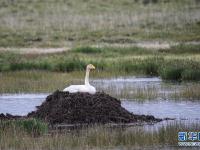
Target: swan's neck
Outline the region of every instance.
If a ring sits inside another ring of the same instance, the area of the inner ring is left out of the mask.
[[[89,74],[90,70],[88,69],[86,69],[85,81],[85,85],[90,85],[89,82]]]

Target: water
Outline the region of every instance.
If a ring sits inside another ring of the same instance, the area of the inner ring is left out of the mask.
[[[0,113],[9,113],[15,115],[26,115],[30,112],[35,110],[37,105],[38,106],[41,105],[42,102],[44,101],[48,94],[2,94],[4,95],[0,95]]]
[[[139,114],[152,115],[159,118],[174,118],[183,120],[184,119],[196,120],[200,119],[199,113],[200,103],[196,101],[195,102],[187,101],[181,101],[181,102],[169,100],[163,101],[164,100],[154,101],[145,101],[144,103],[140,103],[135,101],[126,101],[126,100],[122,102],[122,106],[131,112]]]
[[[152,78],[139,78],[133,77],[125,78],[121,77],[121,78],[108,79],[104,79],[92,80],[91,83],[93,85],[97,88],[98,91],[103,91],[111,95],[120,99],[136,99],[144,97],[144,99],[155,99],[160,98],[164,99],[168,98],[171,94],[179,92],[183,87],[184,86],[177,82],[164,82],[159,78],[156,77]]]
[[[92,83],[96,86],[99,91],[104,90],[102,91],[107,91],[112,95],[122,99],[122,106],[131,112],[138,114],[153,115],[159,118],[167,118],[165,117],[172,118],[181,119],[196,120],[200,120],[199,111],[200,105],[200,101],[179,101],[159,99],[143,101],[137,101],[132,97],[131,93],[134,89],[147,87],[152,85],[155,89],[159,89],[159,92],[166,91],[169,93],[175,89],[182,88],[178,83],[163,83],[161,79],[157,78],[118,78],[116,79],[93,80]],[[44,101],[46,97],[50,93],[41,93],[39,94],[6,94],[0,95],[0,113],[9,113],[15,115],[25,115],[32,111],[33,111],[37,108],[34,106],[39,106]],[[128,100],[126,97],[131,97],[134,99]],[[118,94],[124,92],[128,94]]]

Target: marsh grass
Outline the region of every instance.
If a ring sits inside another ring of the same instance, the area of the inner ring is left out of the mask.
[[[142,48],[134,47],[129,47],[125,48],[119,47],[103,47],[99,48],[93,47],[77,47],[66,53],[49,55],[38,55],[33,56],[29,55],[22,55],[15,53],[1,53],[0,58],[0,71],[34,70],[44,70],[56,72],[63,72],[84,71],[86,65],[90,63],[94,64],[99,71],[121,72],[125,72],[127,74],[135,73],[138,74],[142,74],[152,76],[160,76],[164,79],[175,80],[199,80],[199,73],[200,65],[199,58],[195,55],[191,54],[184,58],[184,53],[182,56],[174,54],[166,54],[162,52],[154,50]],[[187,52],[191,51],[188,48]],[[176,49],[180,48],[178,45]]]
[[[148,147],[155,148],[161,146],[161,147],[165,146],[168,147],[177,146],[177,136],[179,131],[199,131],[199,123],[193,123],[189,125],[180,122],[176,122],[172,123],[169,123],[165,126],[159,127],[159,128],[148,131],[141,127],[137,126],[129,128],[110,128],[103,126],[96,125],[83,129],[63,133],[55,132],[51,135],[43,135],[34,138],[33,136],[27,135],[22,132],[20,134],[16,134],[12,135],[9,131],[6,135],[5,132],[1,132],[0,145],[2,149],[21,149],[21,150],[29,148],[30,149],[56,149],[54,150],[61,149],[96,149],[116,149],[120,147],[128,147],[132,149],[135,148],[143,148]]]
[[[0,93],[17,93],[26,92],[30,93],[41,92],[47,93],[45,92],[53,92],[57,89],[61,90],[65,88],[67,86],[73,84],[79,84],[83,83],[84,85],[84,80],[85,72],[81,71],[76,71],[68,73],[56,72],[40,71],[36,70],[33,70],[29,71],[24,71],[6,72],[0,73]],[[120,74],[117,74],[113,72],[101,72],[101,74],[98,73],[100,72],[90,72],[92,73],[90,75],[94,78],[116,77],[117,77],[126,75],[124,73]]]
[[[200,39],[199,35],[199,13],[198,9],[200,4],[195,0],[183,0],[171,1],[160,0],[155,3],[152,1],[147,0],[137,1],[128,0],[122,1],[117,0],[117,1],[112,0],[105,3],[102,1],[84,1],[78,0],[74,1],[70,0],[66,2],[53,0],[49,3],[48,1],[39,1],[37,0],[28,2],[26,1],[12,1],[2,0],[0,3],[1,8],[0,11],[0,45],[3,47],[43,47],[41,46],[49,47],[68,46],[70,43],[83,45],[87,43],[97,43],[101,42],[110,43],[132,43],[136,41],[153,40],[160,41],[164,40],[171,41],[197,41]]]
[[[47,124],[37,119],[33,119],[35,118],[31,119],[27,119],[11,120],[0,120],[0,133],[5,134],[7,132],[13,133],[17,135],[18,134],[22,133],[26,133],[32,136],[37,136],[42,135],[48,131],[48,127]]]
[[[80,78],[85,75],[81,73],[73,73],[69,74],[65,73],[56,73],[40,71],[32,70],[34,71],[18,71],[13,74],[15,74],[14,77],[12,72],[0,73],[1,79],[0,83],[1,93],[13,93],[28,92],[32,93],[37,92],[52,92],[56,90],[57,89],[62,89],[66,86],[70,84],[80,82]]]
[[[133,96],[131,97],[137,100],[154,100],[158,98],[159,97],[159,93],[156,89],[155,87],[145,87],[141,88],[137,88],[134,92]]]
[[[159,71],[161,73],[159,73],[162,78],[168,80],[174,80],[178,81],[187,80],[199,80],[199,62],[195,61],[197,60],[187,59],[175,59],[177,58],[173,59],[166,60],[162,66]]]
[[[199,70],[200,70],[200,54],[172,54],[170,49],[168,53],[164,53],[159,50],[148,49],[135,47],[101,47],[97,48],[91,47],[78,47],[64,53],[55,54],[39,55],[28,54],[24,55],[16,53],[6,52],[1,52],[0,55],[0,92],[12,93],[15,92],[52,92],[57,89],[62,89],[68,85],[76,83],[83,81],[85,74],[85,68],[87,64],[91,63],[95,65],[97,69],[91,73],[91,77],[98,78],[103,78],[112,77],[140,75],[145,76],[161,76],[162,79],[180,81],[196,81],[200,80]],[[177,50],[180,48],[177,44]],[[197,44],[195,48],[199,48]],[[190,52],[190,48],[186,51]]]
[[[196,80],[200,80],[200,71],[199,70],[191,69],[187,69],[189,70],[184,70],[182,73],[182,79],[185,80],[189,80],[193,81]]]
[[[138,101],[155,100],[158,98],[162,97],[163,99],[167,97],[166,95],[160,95],[159,90],[159,89],[154,86],[140,87],[135,87],[135,88],[127,86],[124,86],[123,89],[118,89],[111,86],[102,90],[114,97],[121,99]]]
[[[177,100],[178,99],[194,100],[199,100],[200,98],[200,85],[196,83],[193,83],[192,87],[190,84],[191,84],[191,83],[187,85],[182,88],[181,88],[179,92],[176,92],[171,95],[171,97]]]
[[[103,52],[101,48],[91,47],[79,47],[74,49],[73,50],[73,51],[81,53],[87,53],[85,54],[96,53],[102,53]]]
[[[168,49],[160,49],[159,51],[164,53],[179,54],[199,54],[200,52],[200,45],[198,44],[177,44],[179,45],[172,46]]]

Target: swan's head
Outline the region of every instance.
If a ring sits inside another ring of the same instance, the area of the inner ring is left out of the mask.
[[[87,66],[87,70],[91,70],[95,69],[95,66],[91,64],[88,64]]]

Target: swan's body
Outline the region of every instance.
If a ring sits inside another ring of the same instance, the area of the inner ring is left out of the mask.
[[[84,92],[85,93],[86,92],[91,94],[95,94],[96,92],[96,90],[93,86],[89,85],[70,85],[70,86],[64,89],[63,91],[67,91],[71,93]]]
[[[86,93],[95,94],[96,92],[96,91],[95,87],[91,86],[89,83],[89,73],[91,69],[95,69],[95,68],[92,64],[88,64],[90,65],[87,65],[86,72],[85,80],[85,84],[83,85],[71,85],[63,90],[63,91],[67,91],[71,93],[83,92]]]

